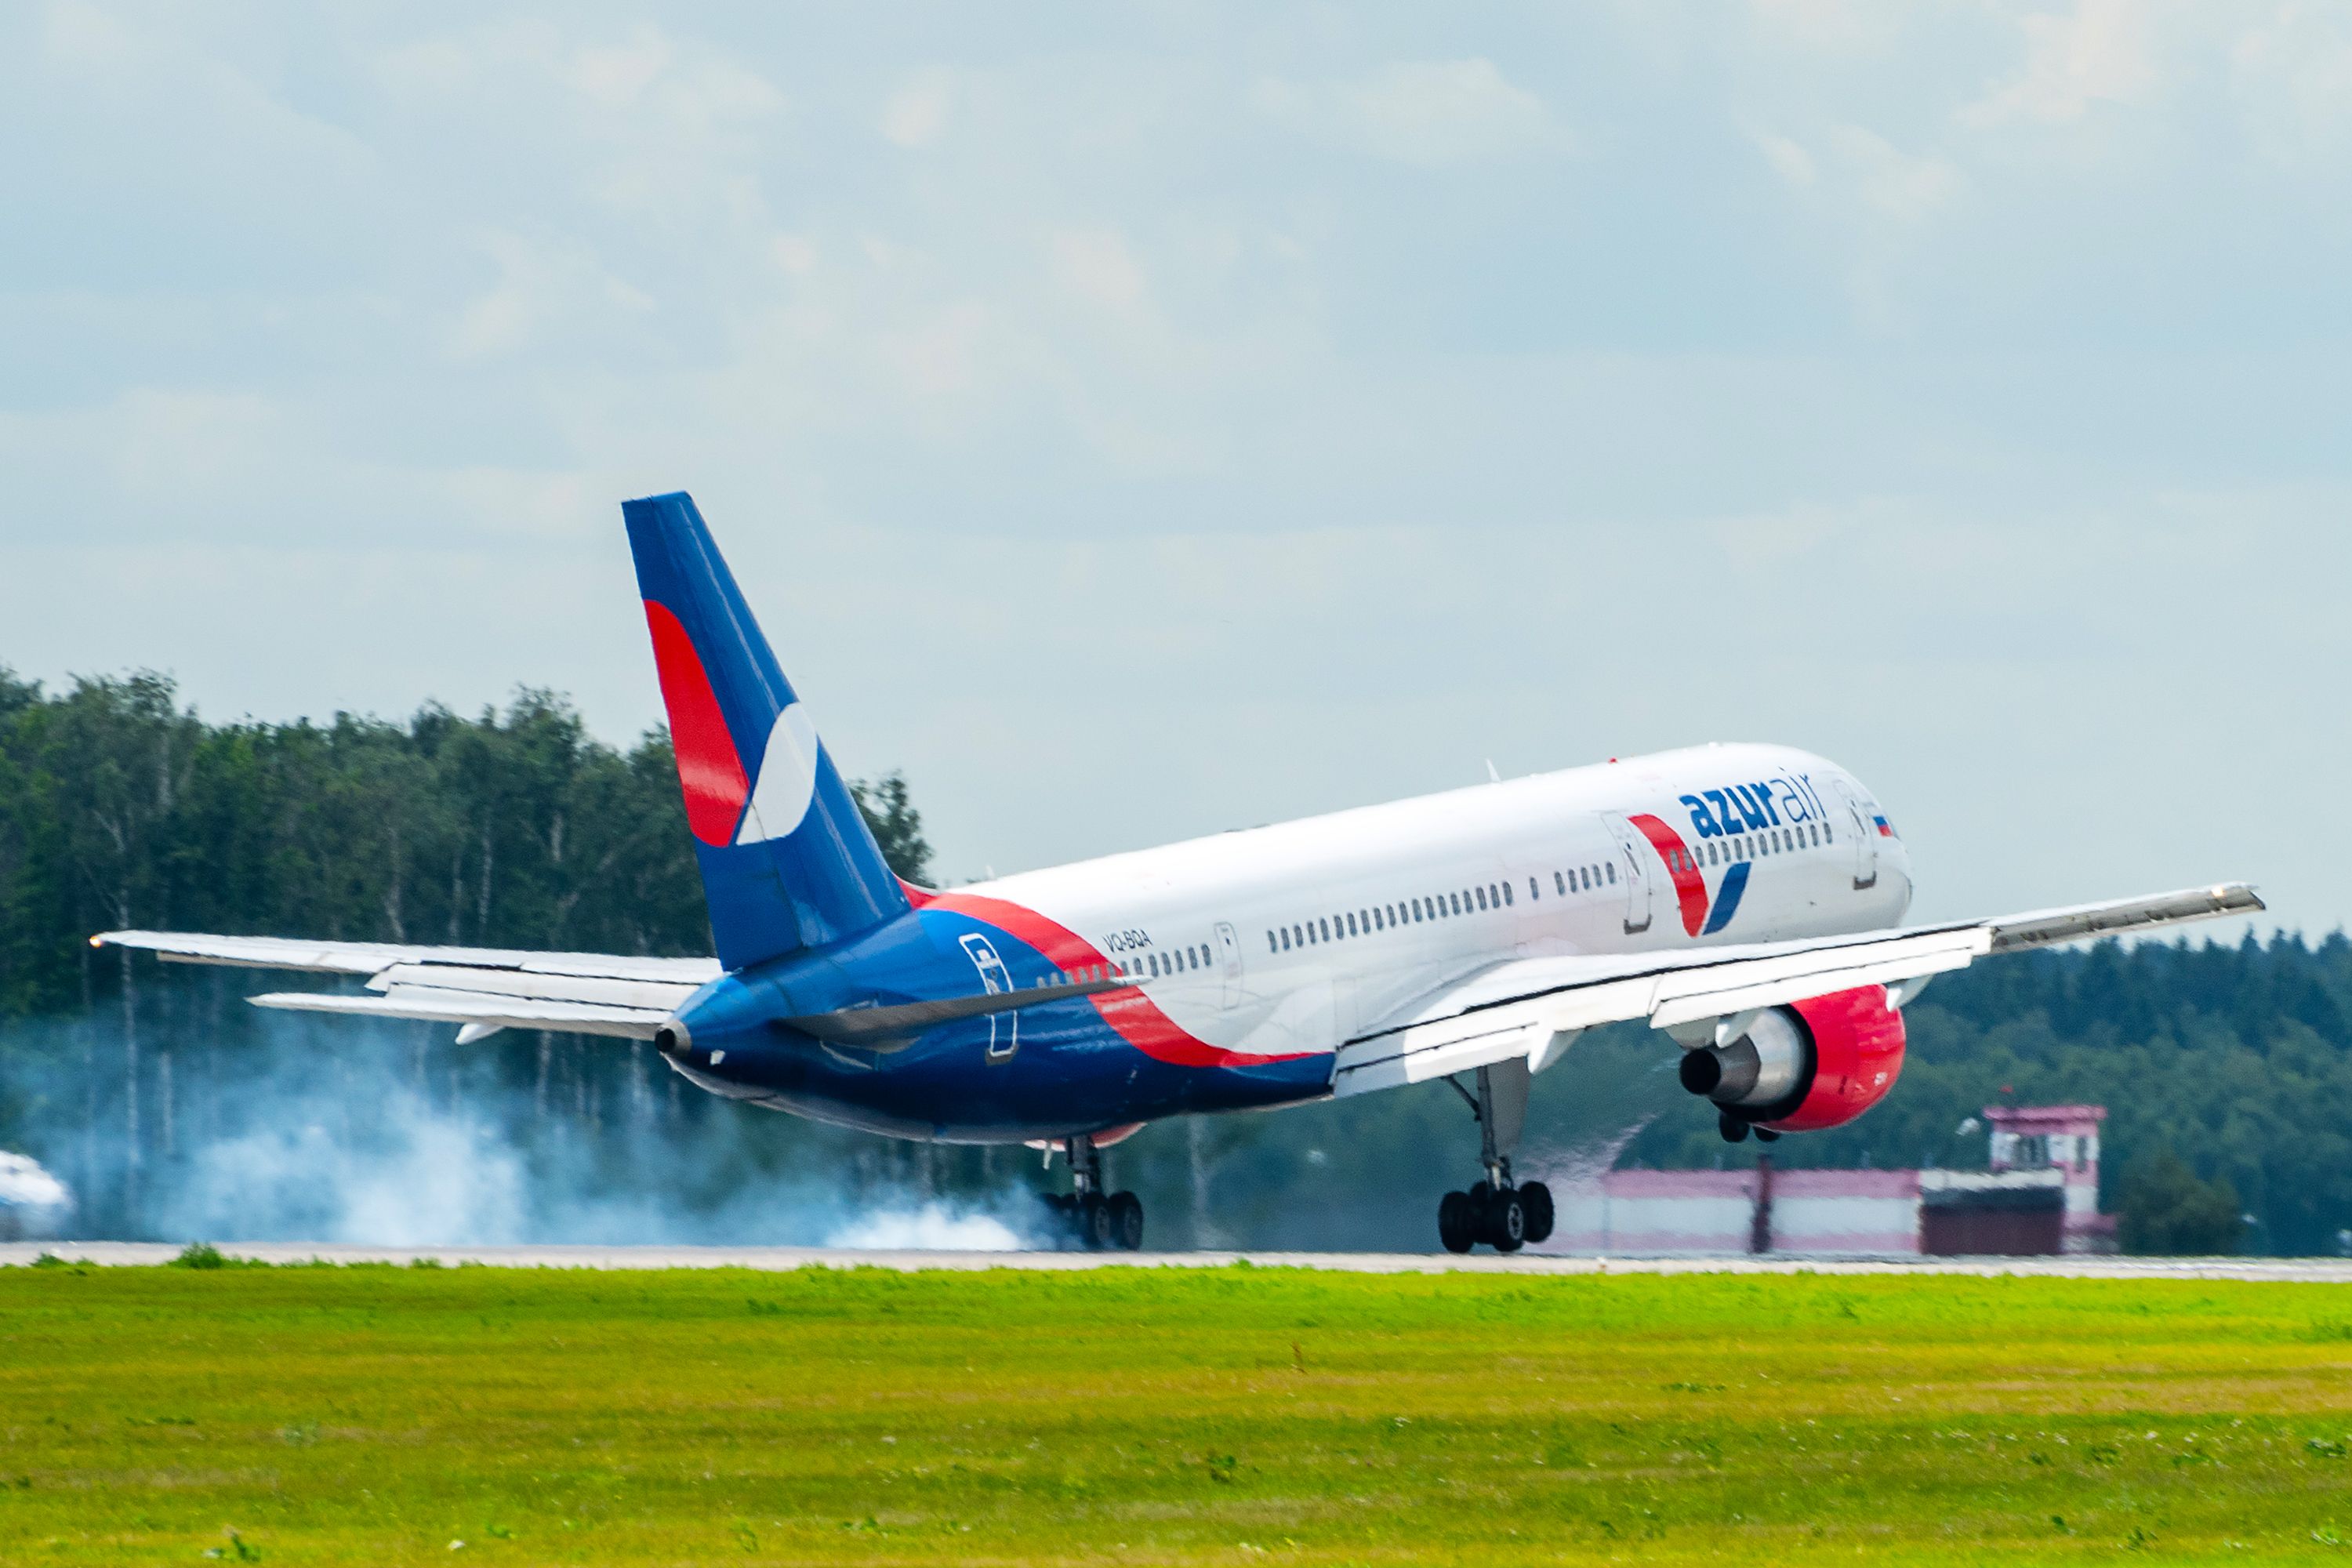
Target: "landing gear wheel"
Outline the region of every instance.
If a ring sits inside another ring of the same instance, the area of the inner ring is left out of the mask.
[[[1751,1123],[1727,1111],[1719,1112],[1718,1124],[1719,1134],[1726,1142],[1735,1143],[1745,1142],[1750,1136]]]
[[[1782,1135],[1780,1131],[1758,1124],[1753,1129],[1754,1135],[1759,1142],[1768,1143],[1779,1141]]]
[[[1468,1194],[1458,1192],[1448,1192],[1441,1200],[1438,1214],[1438,1227],[1441,1245],[1449,1252],[1461,1255],[1469,1252],[1476,1239],[1476,1211]]]
[[[1528,1182],[1520,1184],[1516,1191],[1525,1213],[1525,1240],[1530,1244],[1540,1244],[1550,1237],[1556,1218],[1553,1200],[1548,1187],[1542,1182]]]
[[[1109,1244],[1129,1251],[1139,1249],[1142,1240],[1144,1217],[1142,1205],[1133,1193],[1123,1191],[1112,1194],[1105,1206],[1106,1222]]]
[[[1500,1253],[1516,1252],[1527,1239],[1526,1214],[1521,1197],[1516,1190],[1507,1189],[1489,1194],[1483,1215],[1483,1237]]]
[[[1080,1198],[1077,1216],[1079,1238],[1084,1247],[1092,1251],[1110,1247],[1114,1238],[1108,1204],[1099,1194],[1088,1194]]]

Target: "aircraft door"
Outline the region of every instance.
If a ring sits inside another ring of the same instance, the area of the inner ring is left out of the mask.
[[[961,938],[961,944],[974,963],[985,993],[992,995],[1009,993],[1014,988],[1007,969],[985,934],[973,931]],[[992,1065],[1009,1060],[1018,1048],[1018,1012],[987,1015],[990,1034],[984,1055]]]
[[[1626,899],[1622,928],[1626,935],[1638,934],[1649,929],[1652,919],[1652,885],[1645,861],[1655,853],[1644,837],[1623,817],[1611,816],[1607,822],[1619,846],[1618,864],[1624,885]]]
[[[1875,887],[1877,879],[1877,833],[1870,813],[1853,785],[1840,778],[1836,787],[1845,805],[1849,820],[1847,831],[1853,836],[1855,845],[1853,886],[1857,891]]]
[[[1214,927],[1223,982],[1221,1005],[1227,1010],[1238,1006],[1243,999],[1243,954],[1235,930],[1229,922],[1217,922]]]

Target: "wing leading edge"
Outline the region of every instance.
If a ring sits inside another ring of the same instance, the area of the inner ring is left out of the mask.
[[[2229,884],[1990,919],[1834,937],[1654,953],[1561,956],[1509,961],[1477,972],[1420,999],[1341,1046],[1335,1065],[1333,1093],[1344,1096],[1398,1087],[1522,1057],[1537,1070],[1549,1064],[1576,1032],[1602,1024],[1643,1020],[1662,1030],[1740,1033],[1753,1012],[1866,984],[1898,986],[1964,966],[1982,955],[2262,910],[2265,907],[2250,885]]]

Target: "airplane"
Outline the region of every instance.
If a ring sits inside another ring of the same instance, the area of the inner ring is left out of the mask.
[[[1438,1203],[1441,1247],[1514,1251],[1551,1233],[1552,1194],[1513,1175],[1532,1076],[1559,1064],[1588,1028],[1641,1019],[1681,1047],[1679,1079],[1733,1143],[1839,1126],[1886,1096],[1904,1064],[1903,1007],[1932,976],[2000,952],[2263,910],[2242,882],[1985,919],[1903,925],[1913,890],[1907,847],[1881,803],[1853,774],[1818,755],[1773,743],[1699,745],[1228,833],[938,890],[895,877],[689,495],[678,491],[622,506],[716,949],[712,958],[651,957],[131,931],[90,938],[180,961],[365,977],[362,991],[270,993],[259,1006],[456,1023],[460,1044],[515,1027],[650,1040],[673,1069],[711,1094],[901,1139],[1039,1146],[1065,1154],[1071,1189],[1049,1199],[1081,1246],[1139,1248],[1145,1216],[1133,1193],[1107,1190],[1102,1151],[1162,1118],[1285,1107],[1446,1079],[1475,1117],[1480,1179]]]

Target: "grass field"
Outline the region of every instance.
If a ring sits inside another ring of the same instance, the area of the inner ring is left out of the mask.
[[[448,1563],[456,1555],[519,1563],[1004,1562],[1548,1563],[1567,1559],[2040,1563],[2092,1559],[2352,1561],[2352,1288],[2324,1285],[1892,1278],[1371,1276],[1239,1268],[1025,1273],[603,1273],[383,1268],[0,1268],[0,1560],[8,1563]]]

